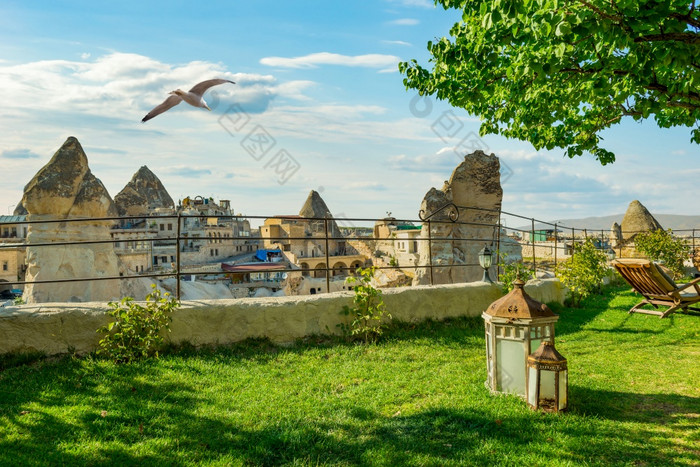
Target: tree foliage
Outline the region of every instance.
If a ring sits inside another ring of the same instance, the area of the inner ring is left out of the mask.
[[[691,128],[691,141],[700,144],[700,14],[693,1],[679,0],[641,2],[631,0],[435,0],[444,7],[463,10],[462,20],[451,28],[451,39],[444,38],[428,43],[434,70],[428,71],[415,60],[399,64],[406,87],[418,90],[421,95],[433,95],[482,118],[481,134],[497,134],[530,142],[536,149],[562,147],[570,158],[589,150],[602,164],[614,162],[614,154],[602,147],[600,132],[628,116],[636,120],[653,118],[659,127],[685,126]]]
[[[651,261],[663,261],[665,266],[673,273],[674,279],[682,278],[685,274],[684,262],[688,257],[690,253],[690,247],[685,239],[674,236],[672,230],[655,229],[657,230],[639,233],[635,237],[635,249],[648,257]]]

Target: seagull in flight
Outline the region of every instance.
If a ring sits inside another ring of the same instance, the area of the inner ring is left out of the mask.
[[[141,121],[142,123],[147,121],[166,111],[184,101],[193,106],[211,110],[203,98],[203,94],[210,88],[214,86],[226,83],[236,84],[232,81],[224,79],[211,79],[200,82],[194,86],[187,92],[178,89],[169,93],[170,95],[167,99],[148,113]]]

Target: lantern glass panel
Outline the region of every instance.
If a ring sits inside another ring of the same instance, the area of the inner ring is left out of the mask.
[[[532,406],[536,406],[536,399],[537,393],[536,389],[537,385],[537,369],[531,366],[528,369],[528,403]]]
[[[559,373],[559,393],[560,391],[559,398],[559,410],[562,410],[566,408],[568,403],[567,398],[567,376],[568,370],[564,370]]]
[[[541,402],[548,401],[551,403],[552,407],[554,407],[555,395],[555,382],[556,372],[548,370],[540,369],[540,393],[539,397]]]
[[[534,339],[530,341],[530,353],[533,353],[539,346],[542,340],[543,339]]]
[[[525,394],[525,355],[523,343],[518,341],[504,340],[499,340],[496,345],[497,349],[497,359],[498,363],[497,374],[498,381],[501,386],[495,390],[511,393]]]

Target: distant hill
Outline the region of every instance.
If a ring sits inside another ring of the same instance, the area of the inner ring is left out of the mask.
[[[578,219],[564,219],[552,220],[551,223],[555,223],[569,228],[573,227],[577,229],[599,230],[609,231],[614,222],[620,224],[624,216],[624,212],[620,214],[596,217],[590,217]],[[698,229],[698,234],[700,234],[700,215],[652,214],[665,229],[670,228],[674,230]],[[535,230],[553,228],[547,224],[535,223]],[[525,230],[529,230],[532,225],[524,225],[517,228]]]

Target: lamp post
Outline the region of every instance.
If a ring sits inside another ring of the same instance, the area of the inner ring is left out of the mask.
[[[480,266],[484,269],[484,274],[482,280],[483,282],[494,283],[489,276],[488,271],[492,264],[493,258],[493,254],[486,244],[483,249],[479,252],[478,257],[479,262]]]

